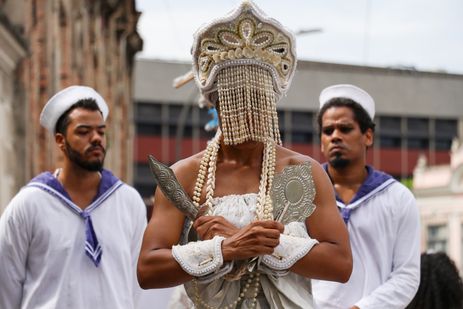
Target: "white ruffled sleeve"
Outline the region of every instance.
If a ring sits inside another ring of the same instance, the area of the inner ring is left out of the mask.
[[[219,236],[215,236],[213,239],[193,242],[183,245],[177,245],[172,247],[172,254],[174,258],[179,264],[185,272],[195,277],[205,276],[219,271],[223,264],[223,259],[221,247],[222,241],[226,238]]]
[[[284,233],[280,235],[280,242],[271,255],[263,255],[262,261],[265,265],[274,270],[280,271],[287,270],[294,265],[297,261],[303,257],[311,250],[314,245],[318,244],[318,240],[310,238],[306,230],[304,222],[292,222],[284,226],[285,228]]]

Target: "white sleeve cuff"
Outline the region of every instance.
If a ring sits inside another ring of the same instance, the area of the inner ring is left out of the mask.
[[[316,239],[310,238],[305,229],[302,232],[301,227],[290,223],[289,225],[285,226],[285,233],[280,235],[280,243],[274,250],[273,254],[269,255],[263,255],[262,262],[270,268],[278,271],[287,270],[294,265],[297,261],[303,257],[311,250],[313,246],[319,243]]]
[[[198,277],[207,275],[215,272],[220,269],[223,263],[223,259],[221,247],[222,241],[226,238],[219,236],[215,236],[213,239],[209,240],[193,242],[183,245],[177,245],[172,247],[172,254],[174,258],[180,265],[184,271],[193,276]]]

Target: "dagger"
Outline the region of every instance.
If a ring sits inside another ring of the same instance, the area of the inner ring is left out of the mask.
[[[198,216],[198,209],[193,203],[191,199],[179,182],[172,170],[172,169],[159,161],[152,155],[148,155],[148,158],[150,169],[159,187],[169,201],[186,216],[193,222]],[[204,213],[202,210],[200,214]]]

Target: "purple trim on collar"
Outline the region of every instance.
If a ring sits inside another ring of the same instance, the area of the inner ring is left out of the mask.
[[[48,172],[43,172],[32,179],[28,184],[35,182],[44,184],[52,188],[64,196],[71,201],[72,201],[69,195],[61,184],[52,173]],[[98,190],[96,195],[92,201],[92,203],[102,196],[105,192],[109,190],[119,179],[113,175],[109,170],[103,169],[101,172],[102,177],[99,186]]]
[[[93,200],[92,202],[98,199],[99,198],[112,187],[115,183],[119,181],[119,179],[112,174],[109,170],[103,169],[101,172],[102,177],[100,183],[97,194]]]
[[[48,172],[43,172],[32,179],[28,184],[28,185],[32,183],[40,183],[48,186],[52,188],[64,196],[71,201],[71,199],[69,195],[61,184],[52,173]]]
[[[93,226],[90,213],[99,206],[118,188],[122,185],[122,182],[117,179],[112,173],[107,170],[102,170],[100,175],[102,175],[97,194],[90,205],[86,209],[82,210],[73,203],[69,195],[61,184],[51,172],[45,172],[38,175],[29,182],[28,186],[35,186],[40,188],[51,194],[63,202],[67,206],[85,220],[85,234],[86,238],[85,245],[85,253],[92,261],[97,268],[100,263],[102,255],[102,248],[99,242]]]
[[[352,200],[348,203],[351,204],[365,196],[378,187],[388,180],[393,177],[381,171],[376,170],[370,166],[366,166],[367,172],[368,172],[368,176],[359,189]],[[328,164],[324,162],[323,167],[328,174]],[[336,195],[336,200],[342,203],[344,203],[337,194]]]
[[[392,178],[393,177],[385,173],[374,169],[370,166],[366,166],[368,174],[367,178],[361,186],[354,197],[349,203],[353,203],[361,198],[365,196],[378,187],[388,180]]]

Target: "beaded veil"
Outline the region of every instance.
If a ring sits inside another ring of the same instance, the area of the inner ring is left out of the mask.
[[[276,20],[268,17],[251,1],[243,1],[239,7],[223,18],[216,19],[200,28],[195,34],[192,48],[193,62],[193,74],[196,82],[207,103],[214,105],[218,99],[221,105],[219,110],[223,135],[225,144],[236,144],[249,140],[254,140],[264,142],[268,137],[281,144],[279,133],[276,109],[276,103],[279,99],[288,89],[295,71],[296,65],[295,43],[293,35],[288,31]]]

